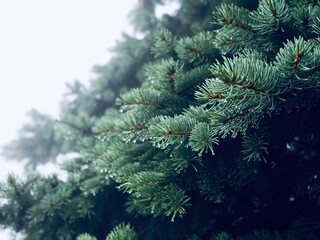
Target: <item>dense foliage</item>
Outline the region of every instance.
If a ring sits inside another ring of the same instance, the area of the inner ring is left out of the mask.
[[[176,16],[165,16],[160,22],[149,21],[156,30],[148,32],[143,40],[131,39],[123,45],[119,44],[118,49],[130,49],[117,64],[129,64],[121,68],[124,72],[109,67],[99,68],[103,77],[94,82],[91,90],[84,91],[78,83],[72,89],[79,96],[72,102],[66,103],[63,111],[68,118],[64,124],[81,133],[76,136],[80,157],[64,163],[63,167],[68,173],[68,178],[64,181],[54,176],[31,175],[25,180],[20,180],[10,175],[7,183],[1,185],[1,197],[5,200],[1,206],[0,223],[26,233],[26,239],[74,239],[83,240],[106,239],[110,240],[131,239],[208,239],[212,240],[289,239],[316,239],[320,234],[320,171],[319,153],[320,145],[319,107],[320,55],[320,3],[316,1],[292,0],[260,0],[257,9],[250,10],[231,4],[224,4],[214,7],[211,1],[200,1],[192,6],[192,1],[181,1],[182,5]],[[125,91],[118,86],[113,88],[112,76],[131,90]],[[103,105],[89,105],[91,97],[105,101]],[[175,27],[171,30],[167,23],[171,17]],[[147,5],[149,10],[149,17],[154,17],[151,5]],[[116,96],[117,109],[110,106]],[[125,81],[131,77],[136,76],[134,83]],[[94,91],[102,88],[105,95]],[[147,50],[139,52],[138,45]],[[189,15],[198,21],[190,21]]]

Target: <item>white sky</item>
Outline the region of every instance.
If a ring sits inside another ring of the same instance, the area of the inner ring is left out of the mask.
[[[0,0],[0,77],[1,85],[0,89],[1,127],[1,140],[0,144],[15,136],[14,132],[25,117],[25,113],[32,107],[43,112],[58,115],[58,103],[65,88],[65,82],[76,79],[87,81],[90,76],[91,67],[98,63],[106,63],[108,58],[107,49],[115,44],[115,39],[121,38],[121,31],[129,28],[126,16],[138,1],[134,0],[111,1],[103,0],[22,0]]]
[[[139,0],[119,0],[115,1],[107,0],[0,0],[0,107],[1,111],[0,124],[0,145],[7,143],[16,137],[16,132],[26,120],[26,112],[32,108],[51,115],[58,116],[61,97],[65,90],[65,82],[77,79],[86,82],[93,77],[90,70],[94,64],[105,64],[109,58],[107,49],[115,45],[115,41],[121,38],[121,31],[129,31],[130,27],[127,16]],[[0,159],[0,180],[5,179],[8,172],[22,172],[22,165],[11,162],[5,162]],[[0,240],[12,240],[7,233],[1,232]]]

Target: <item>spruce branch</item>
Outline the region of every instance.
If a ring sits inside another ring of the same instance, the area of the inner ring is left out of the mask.
[[[236,6],[232,4],[228,5],[229,4],[223,4],[217,7],[215,12],[213,12],[213,17],[214,23],[216,23],[223,26],[227,26],[231,28],[234,28],[239,29],[242,31],[247,32],[251,34],[255,34],[256,32],[251,26],[254,21],[254,20],[249,17],[250,13],[251,12],[246,9],[242,8]]]
[[[304,6],[302,7],[300,6],[293,9],[292,10],[292,16],[295,20],[296,24],[301,26],[304,30],[310,29],[312,26],[312,24],[310,24],[313,18],[314,13],[316,10],[310,6]]]
[[[117,130],[121,133],[127,143],[128,142],[130,141],[134,143],[138,141],[143,142],[148,139],[147,132],[147,122],[153,117],[155,117],[156,113],[157,112],[143,113],[138,113],[136,111],[132,112],[128,112],[125,114],[123,114],[121,121],[119,121],[117,128]]]
[[[259,44],[259,40],[257,43],[257,33],[252,26],[256,20],[250,18],[250,12],[244,8],[240,8],[232,4],[229,5],[225,4],[220,5],[213,14],[214,22],[222,26],[223,27],[215,31],[217,32],[214,42],[215,46],[221,49],[223,53],[233,53],[241,49],[251,46]]]
[[[133,89],[121,95],[117,100],[117,104],[122,106],[120,111],[131,111],[142,112],[148,116],[152,116],[160,114],[171,114],[172,112],[176,112],[182,110],[184,106],[188,105],[188,101],[184,98],[167,91],[163,92],[152,89],[146,89],[140,88],[142,89]]]
[[[177,52],[178,58],[188,65],[188,63],[197,64],[202,64],[209,61],[214,57],[218,50],[213,47],[212,43],[214,39],[214,37],[213,33],[209,32],[202,32],[197,35],[193,37],[189,37],[183,38],[178,41],[176,45],[175,50]]]
[[[207,170],[202,168],[202,170],[201,168],[197,177],[197,183],[199,188],[200,194],[205,197],[204,198],[209,200],[217,204],[222,204],[225,199],[224,184],[224,182],[223,177],[219,171],[215,171],[213,174],[208,171]]]
[[[161,207],[163,210],[165,215],[167,216],[171,216],[171,220],[173,223],[175,219],[178,215],[181,219],[184,214],[186,214],[186,208],[192,207],[191,206],[190,202],[189,204],[190,198],[186,196],[184,191],[175,185],[174,184],[170,184],[164,188],[164,191],[159,200],[158,203]]]
[[[253,24],[253,28],[261,34],[265,34],[274,31],[276,31],[283,26],[289,21],[290,15],[290,11],[288,6],[285,0],[260,0],[259,5],[257,11],[251,13],[251,18],[257,21]]]
[[[56,120],[56,122],[64,125],[69,127],[74,130],[75,130],[84,135],[93,135],[93,133],[91,129],[87,128],[82,128],[78,126],[73,123],[63,120]]]
[[[137,197],[139,198],[141,197],[147,199],[151,196],[160,191],[161,191],[161,182],[164,177],[163,173],[156,172],[154,171],[143,171],[137,173],[133,175],[124,183],[119,186],[119,189],[123,190],[125,192],[132,194]]]
[[[202,240],[196,235],[194,234],[190,236],[187,236],[186,240]]]
[[[289,2],[288,0],[288,5],[292,8],[304,6],[308,6],[309,5],[313,6],[317,4],[318,4],[318,0],[290,0]]]
[[[188,148],[181,148],[177,149],[174,149],[170,154],[170,164],[176,173],[180,174],[185,172],[189,169],[191,168],[196,172],[198,172],[198,170],[202,165],[202,158],[198,155],[197,155],[192,151]]]
[[[96,238],[87,233],[82,233],[84,234],[80,234],[76,239],[77,240],[98,240]]]
[[[297,40],[296,37],[292,43],[292,41],[288,41],[283,48],[282,47],[276,57],[275,66],[281,74],[281,81],[279,81],[279,86],[285,88],[288,90],[295,89],[308,86],[310,83],[310,75],[314,70],[318,68],[319,60],[315,58],[314,51],[314,46],[312,41],[306,41],[300,36]]]
[[[135,105],[142,105],[158,107],[160,106],[160,92],[153,90],[148,90],[148,91],[144,89],[132,89],[132,90],[121,95],[116,101],[117,104],[126,107],[126,106]]]
[[[220,232],[216,234],[209,239],[211,240],[232,240],[232,238],[228,233],[224,232]]]
[[[192,90],[196,90],[196,86],[204,81],[209,78],[213,77],[209,69],[209,64],[203,64],[203,65],[193,68],[189,70],[185,69],[184,73],[179,74],[176,79],[175,82],[175,91],[177,94],[187,96],[187,97],[192,96]]]
[[[230,86],[232,85],[243,88],[246,88],[253,91],[257,93],[262,93],[267,94],[272,91],[276,92],[274,89],[276,84],[269,80],[275,77],[274,73],[275,69],[264,61],[257,58],[258,55],[252,54],[250,55],[240,55],[233,58],[223,58],[224,60],[223,64],[217,62],[210,67],[210,70],[214,76]]]
[[[260,230],[256,230],[252,233],[246,235],[239,238],[239,240],[251,240],[262,239],[283,240],[283,239],[278,232],[272,232],[266,229],[258,229]]]
[[[27,216],[30,221],[34,221],[34,220],[38,219],[39,215],[53,216],[59,214],[59,211],[61,211],[63,207],[67,204],[72,194],[71,189],[68,189],[66,185],[55,190],[54,194],[48,195],[46,195],[40,200],[39,205],[36,205],[28,210],[27,212]]]
[[[138,240],[137,235],[135,231],[131,225],[129,224],[122,223],[118,225],[107,235],[106,240]]]
[[[316,36],[320,36],[320,17],[318,17],[320,11],[320,7],[318,7],[316,12],[314,15],[316,15],[313,18],[312,26],[313,30],[314,33],[318,35]]]
[[[161,78],[160,79],[164,84],[168,86],[168,89],[169,93],[175,93],[175,89],[174,84],[175,86],[176,75],[180,72],[182,71],[182,67],[181,67],[179,62],[177,61],[175,61],[171,58],[170,58],[162,61],[162,63],[159,68],[159,73]]]
[[[95,195],[100,191],[101,191],[105,184],[103,184],[105,181],[105,176],[104,176],[101,174],[98,175],[98,176],[87,179],[82,182],[80,186],[80,190],[85,194],[87,195],[92,194],[90,195]]]
[[[268,150],[267,147],[268,143],[264,141],[264,139],[263,138],[258,136],[255,134],[247,135],[243,136],[243,141],[242,143],[243,149],[242,151],[245,156],[244,159],[249,161],[253,160],[254,162],[255,160],[267,162],[266,161],[265,155],[268,154]]]
[[[239,117],[249,124],[255,125],[263,115],[264,113],[275,109],[275,102],[278,90],[276,86],[274,67],[268,65],[261,61],[255,60],[250,60],[242,61],[235,58],[234,61],[226,61],[223,66],[216,64],[211,69],[213,74],[220,78],[208,79],[199,89],[195,94],[197,100],[200,100],[205,108],[209,108],[209,115],[212,123],[217,124],[226,129],[233,125],[233,127],[239,124]],[[230,125],[226,123],[233,120],[237,120],[237,124],[234,122]],[[220,125],[225,123],[225,126]],[[242,128],[245,125],[241,124]]]
[[[238,240],[300,238],[317,239],[319,231],[319,220],[316,212],[320,197],[320,187],[318,170],[319,146],[317,119],[318,115],[320,58],[319,1],[291,0],[261,0],[258,10],[251,11],[232,5],[220,5],[213,14],[215,23],[222,27],[214,32],[203,32],[193,36],[178,38],[165,29],[155,32],[152,28],[146,35],[146,41],[134,39],[128,36],[130,48],[124,45],[116,48],[122,52],[130,52],[124,58],[116,59],[121,65],[99,68],[99,81],[90,92],[78,91],[84,97],[84,103],[73,102],[68,108],[74,115],[81,111],[87,115],[72,116],[70,123],[80,128],[90,129],[97,138],[90,138],[91,143],[79,147],[82,157],[65,166],[69,174],[66,182],[56,178],[42,178],[38,176],[22,183],[11,177],[7,185],[0,184],[1,208],[0,221],[24,231],[29,239],[73,239],[82,232],[94,233],[99,239],[103,237],[104,229],[123,221],[124,212],[120,212],[110,203],[126,200],[126,211],[137,215],[132,221],[138,225],[139,239],[189,239],[232,240],[231,234]],[[117,100],[120,110],[108,111],[100,117],[105,108],[105,102],[123,90],[112,88],[117,84],[105,82],[112,78],[131,81],[128,87],[137,86],[132,83],[136,70],[125,71],[132,61],[138,67],[138,60],[150,60],[149,54],[145,52],[140,56],[141,46],[149,48],[151,38],[156,39],[152,51],[158,59],[147,64],[139,73],[142,86],[121,94]],[[182,7],[177,13],[178,19],[172,16],[166,16],[175,32],[189,33],[190,29],[175,29],[181,24],[192,21],[193,12],[202,20],[209,7],[198,12],[196,1],[181,1]],[[107,240],[136,239],[138,235],[129,224],[121,223],[107,236]],[[163,215],[174,221],[180,217],[184,219],[173,224],[163,222]],[[93,236],[82,234],[79,240],[94,240]],[[180,15],[189,8],[191,13],[185,19]],[[125,194],[121,196],[118,190],[113,196],[114,184]],[[212,1],[205,0],[199,5],[210,6]],[[90,93],[97,102],[87,102]],[[266,224],[271,230],[256,230]],[[302,214],[306,217],[301,221],[295,217]],[[100,114],[98,122],[94,116],[97,110]],[[272,161],[266,165],[267,155]],[[275,213],[280,217],[274,222]],[[276,227],[282,233],[273,232]]]
[[[200,156],[204,153],[202,152],[208,153],[208,150],[210,150],[212,155],[214,155],[213,144],[218,144],[218,140],[216,131],[208,124],[203,122],[201,123],[196,124],[192,131],[190,136],[188,146],[190,146],[193,151],[198,152],[199,156]]]
[[[189,108],[184,110],[183,115],[184,115],[191,118],[195,119],[200,122],[210,122],[210,116],[208,112],[204,109],[200,107],[194,106],[190,106]]]
[[[168,30],[164,28],[159,29],[154,35],[154,44],[151,48],[151,52],[155,55],[155,58],[164,57],[170,57],[173,53],[174,55],[174,50],[176,39],[176,37]]]
[[[195,119],[191,118],[181,115],[174,117],[160,116],[150,120],[148,131],[150,135],[151,142],[157,147],[162,149],[166,148],[170,145],[180,146],[185,142],[191,133],[193,128],[197,122]]]

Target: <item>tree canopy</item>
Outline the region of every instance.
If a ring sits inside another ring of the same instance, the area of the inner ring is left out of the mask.
[[[11,176],[1,186],[1,205],[0,224],[24,233],[27,239],[73,239],[84,240],[105,239],[109,240],[140,239],[208,239],[212,240],[289,239],[316,239],[320,235],[319,128],[320,34],[320,1],[288,0],[260,0],[258,6],[222,2],[181,0],[181,7],[175,16],[165,16],[161,19],[155,19],[153,9],[159,1],[141,1],[142,6],[147,6],[152,27],[142,30],[145,37],[141,40],[126,35],[125,41],[118,43],[115,49],[118,53],[106,66],[94,67],[101,75],[87,90],[78,81],[69,87],[71,94],[76,94],[76,98],[66,99],[63,105],[61,123],[78,134],[73,135],[80,157],[65,162],[62,167],[69,174],[65,181],[54,175],[46,177],[34,174],[23,180]]]

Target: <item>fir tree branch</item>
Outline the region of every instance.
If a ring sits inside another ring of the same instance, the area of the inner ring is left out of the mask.
[[[121,103],[122,106],[137,105],[142,105],[151,106],[155,106],[159,107],[160,105],[161,104],[150,102],[141,102],[143,101],[129,102],[125,101]]]
[[[232,4],[231,5],[223,4],[222,5],[218,7],[216,11],[213,14],[214,19],[216,23],[233,28],[239,29],[245,32],[252,34],[256,34],[256,32],[251,26],[251,25],[253,21],[249,18],[250,12],[244,8],[240,8]]]

